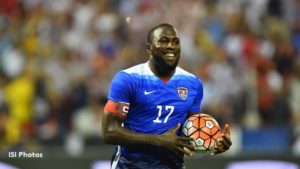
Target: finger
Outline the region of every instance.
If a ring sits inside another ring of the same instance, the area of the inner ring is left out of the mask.
[[[219,147],[223,146],[222,141],[218,141],[216,145],[218,147]]]
[[[217,150],[217,146],[214,146],[213,151],[211,154],[212,156],[216,155],[220,153],[218,149]]]
[[[183,141],[193,141],[194,139],[190,137],[184,137],[180,136],[179,135],[178,140]]]
[[[224,146],[223,142],[221,142],[217,144],[218,149],[217,147],[217,149],[222,152],[224,152],[230,148],[226,146]]]
[[[187,148],[190,150],[195,150],[196,147],[195,146],[190,144],[187,144],[183,146]]]
[[[224,151],[222,151],[216,146],[215,145],[213,152],[210,154],[213,156],[218,154],[222,152]]]
[[[226,142],[229,146],[229,148],[232,144],[232,143],[230,139],[231,138],[229,138],[224,135],[222,135],[222,137],[225,143]]]
[[[230,146],[224,139],[220,138],[221,139],[217,139],[219,140],[216,145],[220,150],[224,152],[224,151],[228,150]]]
[[[175,132],[180,128],[180,124],[179,122],[176,126],[171,129],[170,129],[173,133],[177,133]]]
[[[228,138],[230,138],[230,128],[229,124],[225,124],[224,131],[224,135]]]
[[[187,149],[191,150],[195,150],[195,148],[192,144],[188,144],[181,142],[180,141],[177,145],[181,147],[187,148]]]
[[[192,156],[192,151],[189,149],[185,147],[183,148],[185,152],[185,154],[186,152],[188,156]]]
[[[176,149],[177,150],[177,154],[184,154],[190,156],[192,155],[192,152],[187,149],[183,147],[178,146]]]
[[[216,146],[218,147],[214,148],[219,152],[224,152],[225,150],[225,149],[222,143],[219,143],[221,144]]]
[[[225,149],[229,149],[225,147],[223,143],[224,140],[221,138],[220,137],[217,141],[217,142],[214,148],[220,150],[221,151],[225,151]]]
[[[222,137],[218,143],[220,142],[227,150],[231,145],[231,142],[227,142],[231,140],[226,140],[226,138],[227,137],[223,136]]]

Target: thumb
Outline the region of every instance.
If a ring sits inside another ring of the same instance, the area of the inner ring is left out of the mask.
[[[225,124],[224,131],[224,135],[229,138],[230,138],[230,126],[227,124]]]
[[[180,128],[180,124],[179,122],[176,126],[169,130],[172,132],[174,133]]]

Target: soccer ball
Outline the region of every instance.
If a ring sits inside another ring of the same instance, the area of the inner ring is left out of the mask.
[[[189,117],[185,122],[183,126],[182,131],[183,135],[189,137],[193,138],[194,140],[189,142],[195,147],[195,152],[202,153],[204,153],[212,150],[216,143],[218,138],[222,135],[222,133],[219,125],[217,121],[211,116],[206,114],[201,113],[199,114],[195,114]]]

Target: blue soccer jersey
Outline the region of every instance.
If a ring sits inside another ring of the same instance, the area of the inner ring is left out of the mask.
[[[189,113],[200,112],[200,106],[203,96],[203,89],[201,81],[194,75],[186,71],[179,67],[177,67],[173,76],[165,83],[152,72],[147,62],[130,68],[117,73],[113,79],[108,99],[115,102],[124,103],[129,105],[129,109],[125,119],[124,120],[124,127],[138,133],[157,134],[161,134],[176,126],[178,123],[183,124]],[[122,146],[119,155],[127,156],[130,158],[140,157],[141,153],[151,154],[149,156],[154,156],[158,155],[158,159],[165,160],[170,160],[159,157],[161,150],[153,148],[149,149],[146,147],[134,149],[136,148]],[[178,159],[180,164],[183,159]],[[165,154],[166,158],[169,154]],[[150,160],[152,159],[146,158],[144,158]]]

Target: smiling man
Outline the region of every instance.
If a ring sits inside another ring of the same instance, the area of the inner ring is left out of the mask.
[[[169,78],[175,73],[175,69],[178,63],[180,56],[180,42],[177,31],[170,25],[166,24],[161,24],[151,29],[147,37],[147,49],[150,56],[149,60],[150,64],[149,65],[154,74],[161,78]]]
[[[104,114],[102,124],[102,134],[105,142],[109,144],[119,145],[114,152],[111,169],[184,169],[183,156],[190,155],[194,147],[186,143],[192,138],[180,136],[179,129],[187,117],[193,114],[200,112],[200,107],[203,96],[203,87],[200,79],[188,72],[177,66],[180,58],[180,41],[178,33],[172,25],[164,23],[154,27],[149,32],[147,38],[147,51],[149,54],[149,61],[118,72],[112,81],[107,103],[104,109]],[[222,153],[230,148],[231,144],[228,125],[225,126],[224,132],[215,149],[214,154]]]

